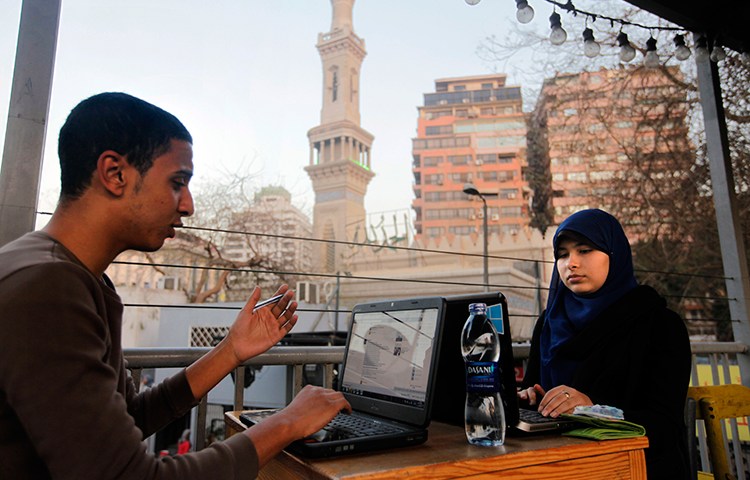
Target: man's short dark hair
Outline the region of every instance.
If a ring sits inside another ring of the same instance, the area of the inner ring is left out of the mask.
[[[181,122],[173,115],[156,106],[125,93],[108,92],[95,95],[79,103],[70,113],[60,132],[58,144],[58,152],[61,169],[61,199],[73,199],[78,197],[88,188],[99,157],[105,150],[112,150],[127,157],[128,161],[142,176],[150,169],[155,158],[167,152],[173,139],[192,143],[191,135]]]

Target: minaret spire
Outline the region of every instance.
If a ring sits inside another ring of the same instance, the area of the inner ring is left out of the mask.
[[[331,28],[331,32],[334,32],[338,30],[349,32],[353,32],[352,18],[353,20],[353,7],[354,1],[342,0],[331,0],[333,11],[333,18]]]

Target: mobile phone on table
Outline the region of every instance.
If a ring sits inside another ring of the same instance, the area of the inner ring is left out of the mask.
[[[269,304],[271,304],[276,303],[280,301],[284,294],[279,294],[265,300],[262,300],[257,303],[254,308],[253,311],[255,311]]]

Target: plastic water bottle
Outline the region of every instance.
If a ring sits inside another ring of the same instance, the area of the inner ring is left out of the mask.
[[[486,314],[486,303],[469,304],[469,316],[464,326],[461,337],[462,354],[465,362],[466,378],[465,431],[470,444],[485,446],[499,446],[504,444],[506,426],[503,405],[500,395],[501,385],[501,375],[499,363],[500,355],[500,343],[497,331]]]

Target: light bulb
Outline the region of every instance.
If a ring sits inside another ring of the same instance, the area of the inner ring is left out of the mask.
[[[648,68],[657,68],[660,64],[659,57],[656,50],[656,46],[657,42],[652,36],[646,42],[647,47],[647,51],[644,57],[644,66]]]
[[[691,52],[689,48],[687,46],[683,45],[678,47],[677,47],[675,51],[675,56],[678,60],[682,61],[686,60],[691,56]]]
[[[714,62],[718,62],[722,61],[726,58],[726,54],[724,50],[720,45],[716,44],[711,51],[710,56],[710,60]]]
[[[626,63],[632,61],[635,57],[636,51],[629,42],[627,34],[622,32],[617,36],[617,40],[619,47],[620,45],[619,57],[621,61]]]
[[[592,58],[597,56],[600,52],[600,45],[595,40],[593,34],[593,29],[587,28],[583,31],[584,45],[584,53],[587,57]]]
[[[532,7],[528,3],[526,0],[516,0],[517,8],[516,17],[519,23],[526,24],[530,22],[534,17],[534,11]]]
[[[683,61],[688,59],[691,55],[690,49],[686,46],[683,35],[675,35],[674,42],[676,47],[675,52],[675,56],[678,60]]]
[[[629,44],[622,46],[619,53],[619,57],[621,61],[626,63],[631,61],[635,58],[636,54],[636,49]]]
[[[560,45],[564,43],[567,39],[567,32],[562,28],[561,24],[560,15],[554,11],[550,18],[551,31],[549,36],[550,42],[554,45]]]
[[[655,68],[659,67],[660,63],[658,54],[654,51],[647,51],[644,57],[644,66],[648,68]]]
[[[482,0],[465,0],[467,4],[473,6],[478,4]]]
[[[567,39],[567,32],[561,27],[554,27],[551,31],[549,36],[550,42],[554,45],[562,45]]]

